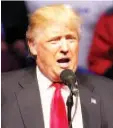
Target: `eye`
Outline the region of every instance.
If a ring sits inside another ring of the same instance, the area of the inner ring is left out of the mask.
[[[62,38],[59,36],[57,37],[55,37],[47,41],[48,42],[56,42],[60,40]]]
[[[75,43],[76,40],[74,39],[69,39],[69,43]]]
[[[53,44],[57,44],[59,42],[57,41],[51,41],[48,43]]]
[[[67,38],[67,41],[70,43],[75,43],[76,42],[76,38],[70,37],[71,38]]]

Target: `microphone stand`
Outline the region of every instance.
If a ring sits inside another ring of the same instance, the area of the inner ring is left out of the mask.
[[[71,112],[73,104],[73,95],[71,91],[70,94],[67,99],[66,106],[67,104],[67,110],[68,118],[68,122],[69,128],[72,128],[71,117]]]
[[[73,104],[73,95],[77,97],[78,98],[78,83],[76,82],[74,86],[68,86],[70,90],[70,93],[67,99],[66,106],[67,104],[67,110],[68,118],[68,122],[69,128],[72,128],[72,125],[71,112]],[[76,99],[76,105],[75,112],[76,114],[77,104],[78,99]]]

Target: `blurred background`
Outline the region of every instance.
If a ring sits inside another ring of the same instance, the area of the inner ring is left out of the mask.
[[[45,1],[40,1],[36,0],[38,1],[1,1],[1,71],[4,72],[10,71],[26,67],[32,65],[34,62],[33,58],[29,55],[29,52],[26,45],[25,33],[28,25],[28,15],[33,12],[38,8],[46,5],[63,3],[61,4],[67,4],[71,5],[73,9],[77,10],[82,17],[83,21],[82,29],[81,38],[79,45],[79,70],[84,72],[91,73],[95,73],[99,75],[105,75],[105,73],[109,70],[107,69],[102,69],[101,73],[97,71],[91,67],[93,63],[96,63],[97,60],[95,58],[94,62],[91,60],[95,54],[99,52],[97,51],[92,54],[92,47],[96,48],[96,44],[94,47],[93,43],[96,42],[101,47],[103,47],[98,50],[101,52],[101,50],[105,49],[102,44],[102,41],[100,44],[95,41],[94,40],[96,31],[98,34],[97,29],[97,25],[100,19],[103,14],[112,15],[113,15],[113,4],[113,0],[109,1],[93,1],[89,0],[85,1],[68,1],[64,0],[60,1],[51,1],[53,0]],[[112,70],[113,60],[112,56],[113,50],[113,40],[110,42],[112,48],[110,48],[110,53],[111,58],[110,59],[111,63],[109,64],[109,68],[113,76],[113,68]],[[101,57],[100,52],[97,56]],[[107,59],[110,57],[105,57],[106,55],[103,57]],[[109,42],[109,39],[107,39],[107,42]],[[106,52],[109,52],[108,48]],[[108,45],[109,43],[107,43],[107,47]],[[107,37],[110,38],[112,37]]]

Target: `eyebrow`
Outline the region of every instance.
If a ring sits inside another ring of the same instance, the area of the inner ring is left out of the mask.
[[[76,35],[69,34],[65,36],[67,40],[68,39],[77,39]]]
[[[64,36],[66,39],[77,39],[76,35],[68,34]],[[57,36],[52,38],[48,40],[47,41],[47,42],[60,40],[63,36]]]

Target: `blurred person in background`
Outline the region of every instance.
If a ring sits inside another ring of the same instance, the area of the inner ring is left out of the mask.
[[[8,45],[5,40],[5,35],[3,25],[1,25],[1,72],[6,72],[16,70],[20,68],[20,66],[18,60],[9,50]]]
[[[97,74],[102,75],[111,79],[113,79],[113,7],[112,7],[109,9],[102,15],[97,23],[95,30],[95,31],[92,44],[91,47],[88,58],[88,64],[89,70]]]
[[[69,6],[65,4],[64,5],[60,5],[53,5],[45,6],[41,8],[36,10],[29,18],[29,24],[28,29],[26,34],[29,48],[31,53],[35,58],[36,64],[35,66],[17,71],[2,74],[2,117],[2,128],[69,128],[69,125],[72,125],[72,128],[113,128],[113,85],[113,81],[106,78],[101,77],[89,74],[77,72],[78,63],[79,43],[80,39],[81,23],[81,19],[79,15]],[[77,88],[74,86],[78,93],[78,98],[77,95],[72,95],[73,99],[72,115],[70,122],[68,122],[68,109],[66,105],[67,99],[71,92],[69,88],[73,87],[70,85],[69,87],[64,85],[62,80],[60,76],[62,71],[69,70],[76,74],[77,79],[73,84],[79,83],[78,84]],[[73,116],[75,112],[77,113]]]
[[[25,34],[27,29],[28,23],[28,16],[26,6],[24,1],[2,1],[1,4],[1,18],[4,29],[5,37],[4,41],[5,41],[8,48],[9,54],[13,54],[12,55],[18,62],[18,68],[25,68],[23,67],[29,66],[27,59],[28,54],[28,50],[26,45],[26,41]]]

